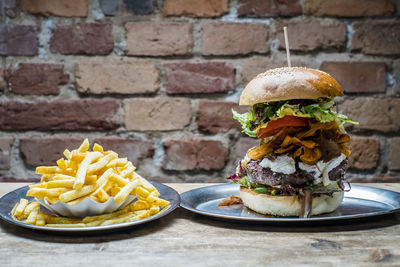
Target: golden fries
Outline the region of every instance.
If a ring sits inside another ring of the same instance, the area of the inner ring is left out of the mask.
[[[99,152],[93,152],[91,153],[89,152],[82,161],[77,171],[76,176],[75,182],[73,186],[74,189],[80,189],[85,183],[85,179],[87,174],[87,170],[90,164],[96,160],[101,156],[101,153]]]
[[[142,219],[153,215],[159,212],[164,208],[168,208],[169,202],[160,198],[160,194],[154,186],[135,172],[136,168],[127,158],[119,158],[117,153],[110,151],[105,151],[101,145],[95,144],[90,152],[90,143],[86,138],[77,149],[71,150],[65,149],[63,153],[64,157],[57,160],[57,166],[40,166],[36,168],[36,173],[42,175],[40,184],[31,185],[26,195],[46,200],[51,205],[57,202],[76,205],[86,198],[90,198],[94,201],[102,203],[107,202],[112,198],[117,204],[127,200],[129,195],[134,195],[138,199],[128,206],[116,212],[96,216],[86,217],[82,220],[69,218],[56,217],[40,211],[40,205],[37,201],[29,203],[27,199],[22,199],[14,207],[12,211],[13,218],[26,223],[44,226],[63,227],[83,227],[114,224]]]
[[[81,188],[69,191],[62,194],[61,194],[59,198],[61,203],[65,203],[76,199],[89,194],[93,192],[96,188],[96,186],[94,185],[86,185],[88,186],[81,187]]]
[[[88,166],[87,173],[89,174],[94,173],[105,167],[109,162],[117,158],[119,156],[115,153],[110,153],[99,160],[95,163],[92,164]]]
[[[68,218],[53,216],[40,211],[40,206],[38,202],[32,202],[27,205],[28,201],[25,199],[21,199],[19,203],[16,204],[11,213],[14,219],[20,221],[41,226],[56,227],[88,227],[109,225],[118,223],[129,222],[149,217],[158,213],[161,211],[161,207],[152,205],[145,201],[139,200],[120,210],[115,212],[96,216],[87,216],[81,220],[79,219]],[[23,206],[23,210],[21,210]]]
[[[32,196],[38,198],[43,199],[46,197],[55,197],[59,196],[63,193],[69,190],[67,189],[69,188],[54,188],[50,189],[44,188],[32,188],[28,190],[27,195],[28,196]]]
[[[81,197],[89,197],[96,201],[103,202],[108,201],[110,197],[115,197],[116,204],[126,200],[129,194],[135,195],[139,194],[144,201],[150,193],[157,191],[155,196],[158,197],[159,193],[149,182],[135,172],[135,168],[132,163],[125,158],[118,158],[118,154],[112,151],[105,151],[101,145],[95,144],[92,151],[89,151],[90,146],[89,142],[86,138],[78,149],[72,150],[65,149],[63,153],[65,157],[57,160],[57,166],[41,166],[36,168],[36,172],[42,175],[42,184],[32,185],[27,195],[42,199],[47,198],[52,204],[56,198],[63,203],[72,202],[76,204]]]
[[[21,199],[21,200],[18,204],[13,214],[18,217],[22,215],[24,210],[28,204],[28,200],[24,199]]]
[[[39,213],[40,207],[41,206],[37,206],[29,213],[28,217],[25,222],[29,224],[36,224],[37,217]]]
[[[116,195],[114,199],[117,204],[121,202],[126,199],[131,192],[136,188],[139,182],[139,181],[135,180],[137,181],[130,182],[123,187]]]

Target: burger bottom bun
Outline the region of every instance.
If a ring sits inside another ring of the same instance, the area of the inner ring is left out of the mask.
[[[244,205],[252,210],[262,214],[265,214],[281,216],[299,216],[301,209],[301,201],[298,196],[275,196],[264,194],[259,194],[254,192],[254,191],[244,187],[240,187],[240,196],[242,200]],[[312,215],[316,215],[324,213],[328,213],[333,211],[341,204],[344,195],[343,192],[335,192],[332,196],[326,195],[321,195],[317,197],[313,197],[312,206]]]

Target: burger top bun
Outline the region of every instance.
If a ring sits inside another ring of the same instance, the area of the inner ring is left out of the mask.
[[[252,105],[260,103],[293,99],[314,99],[322,97],[328,97],[343,96],[342,88],[337,81],[328,74],[322,71],[303,67],[286,67],[280,68],[272,69],[258,75],[248,83],[241,95],[239,105]]]

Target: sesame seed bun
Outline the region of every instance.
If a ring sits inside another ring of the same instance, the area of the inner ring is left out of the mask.
[[[343,96],[342,88],[337,81],[328,74],[322,71],[303,67],[286,67],[280,68],[272,69],[258,75],[252,80],[248,84],[243,91],[241,95],[239,105],[253,105],[259,103],[295,99],[316,99],[322,97],[330,97]]]

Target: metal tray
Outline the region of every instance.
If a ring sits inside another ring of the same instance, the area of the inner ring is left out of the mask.
[[[353,185],[349,192],[345,192],[343,201],[336,211],[309,218],[287,217],[282,217],[263,215],[252,211],[241,204],[219,207],[218,205],[223,199],[233,195],[239,195],[239,185],[235,184],[224,184],[222,185],[210,186],[191,190],[181,194],[181,207],[196,213],[217,218],[219,219],[246,222],[271,223],[294,222],[309,222],[311,221],[320,222],[342,220],[358,219],[388,214],[400,211],[400,193],[387,190],[369,187],[365,186]]]
[[[15,204],[22,198],[27,198],[30,202],[34,197],[26,197],[26,193],[30,187],[27,186],[17,189],[3,196],[0,200],[0,218],[10,223],[23,227],[42,231],[61,232],[69,232],[71,233],[76,232],[80,233],[85,232],[106,232],[122,228],[130,227],[152,221],[162,217],[168,214],[178,207],[180,200],[180,195],[172,188],[156,182],[151,182],[157,189],[160,193],[160,197],[170,202],[170,206],[157,214],[147,218],[136,221],[103,226],[85,227],[55,227],[39,226],[28,224],[14,220],[10,213]],[[55,214],[47,210],[41,206],[41,209],[50,214],[54,215]]]

